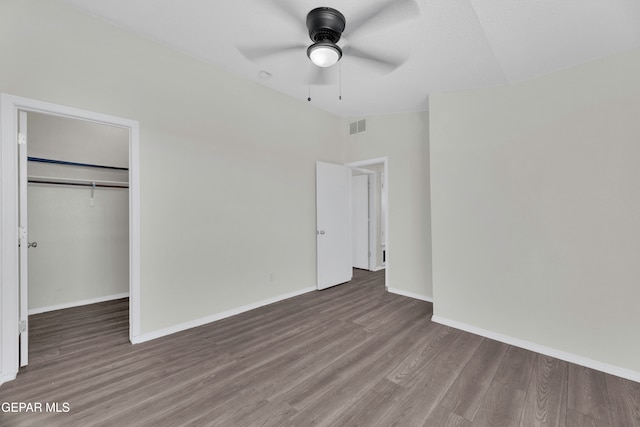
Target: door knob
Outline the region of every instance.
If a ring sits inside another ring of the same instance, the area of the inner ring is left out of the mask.
[[[36,243],[38,242],[29,242],[28,244],[28,248],[32,248],[30,247],[36,248],[38,244]]]
[[[325,233],[325,231],[323,230],[319,230],[318,233],[320,235],[324,235]]]

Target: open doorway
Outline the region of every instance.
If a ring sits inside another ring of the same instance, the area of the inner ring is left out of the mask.
[[[28,298],[29,358],[39,360],[50,355],[65,332],[56,338],[55,330],[78,316],[71,308],[121,299],[128,304],[129,290],[129,164],[129,131],[124,128],[36,112],[26,112],[27,160]],[[81,331],[82,323],[74,328],[75,332],[91,335],[92,331]],[[98,330],[100,319],[91,319],[93,330]],[[121,329],[119,333],[128,338],[128,331]],[[46,327],[37,327],[45,320]],[[47,345],[44,349],[41,343],[46,341]]]
[[[378,164],[359,168],[352,168],[351,195],[353,267],[373,271],[385,270],[386,258],[386,230],[384,224],[384,219],[386,215],[386,205],[383,195],[384,164]]]
[[[352,182],[353,170],[369,166],[380,165],[382,172],[378,173],[373,169],[367,169],[366,175],[380,175],[380,204],[381,208],[380,221],[381,234],[375,236],[365,246],[369,245],[372,240],[376,242],[371,252],[378,252],[378,246],[382,247],[380,257],[376,256],[376,261],[372,264],[365,262],[372,270],[380,270],[384,269],[385,287],[388,291],[387,275],[389,266],[388,219],[386,208],[388,181],[387,158],[378,158],[344,165],[322,162],[316,162],[316,202],[317,268],[317,289],[321,290],[350,281],[353,277],[353,251],[351,205],[352,193],[351,186]],[[384,264],[383,268],[379,268],[377,259],[381,260]],[[364,234],[368,233],[365,228]]]
[[[129,297],[129,227],[128,220],[129,182],[128,151],[129,139],[127,129],[35,112],[28,112],[27,177],[27,202],[29,241],[28,284],[29,315],[98,302]]]
[[[386,157],[349,163],[345,164],[351,169],[351,204],[352,224],[351,228],[353,253],[352,260],[354,268],[374,272],[386,269],[387,259],[387,184]],[[384,288],[387,289],[386,279]]]
[[[0,257],[2,272],[0,285],[1,305],[0,327],[1,334],[0,383],[14,379],[20,366],[26,365],[25,355],[28,354],[28,311],[30,307],[28,287],[28,244],[32,243],[30,250],[43,249],[42,244],[35,246],[35,240],[30,239],[26,218],[22,218],[28,204],[28,185],[48,186],[44,197],[52,197],[51,192],[71,191],[71,187],[82,187],[88,190],[85,200],[87,208],[95,209],[98,205],[98,195],[110,179],[97,177],[89,178],[81,175],[91,168],[84,166],[85,171],[74,177],[63,176],[79,165],[39,164],[40,170],[33,170],[27,173],[27,155],[25,142],[28,138],[28,115],[48,119],[66,119],[124,130],[126,137],[126,156],[128,163],[128,193],[125,197],[128,206],[123,218],[118,221],[127,225],[127,235],[125,242],[128,253],[124,262],[120,259],[120,264],[127,264],[125,287],[129,295],[129,340],[133,343],[140,334],[140,236],[139,155],[139,126],[137,122],[125,119],[1,93],[0,99],[1,141],[1,168],[2,184],[0,198],[2,202],[1,217],[2,250]],[[45,309],[74,303],[73,301],[54,301],[49,304],[38,308]],[[56,177],[52,170],[57,166],[66,166],[66,170]],[[101,297],[79,299],[74,296],[75,303],[90,301]],[[58,181],[68,178],[65,186],[53,184],[57,177]],[[47,183],[37,183],[38,176],[49,178]],[[27,183],[29,173],[33,182]],[[117,294],[104,295],[108,297],[119,296]],[[86,186],[87,179],[91,179],[91,184]],[[46,172],[49,176],[36,174]],[[43,305],[41,301],[33,305]],[[86,163],[72,161],[68,163]],[[72,197],[80,195],[76,192]],[[106,201],[106,196],[101,201]]]

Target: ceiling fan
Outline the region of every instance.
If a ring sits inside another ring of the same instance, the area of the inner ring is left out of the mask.
[[[356,16],[348,22],[342,12],[330,7],[317,7],[308,12],[306,19],[306,29],[312,42],[310,45],[300,43],[259,46],[236,46],[240,53],[248,60],[254,62],[264,58],[294,52],[302,55],[305,50],[310,62],[318,67],[314,72],[314,84],[327,84],[327,78],[323,71],[338,63],[343,57],[347,57],[351,60],[359,61],[378,72],[384,74],[393,71],[405,62],[407,58],[399,53],[388,54],[376,53],[374,48],[359,48],[353,43],[346,44],[341,47],[338,43],[344,34],[352,39],[364,28],[380,30],[387,26],[400,23],[419,14],[420,10],[414,0],[385,0],[372,7],[360,16]],[[300,23],[301,19],[290,5],[276,1],[271,3],[278,10],[296,23]]]
[[[309,31],[309,36],[314,43],[307,48],[307,55],[312,63],[320,67],[329,67],[334,65],[342,58],[342,49],[336,44],[340,39],[342,34],[345,29],[346,21],[344,15],[335,9],[328,7],[318,7],[309,12],[306,19],[306,24]]]

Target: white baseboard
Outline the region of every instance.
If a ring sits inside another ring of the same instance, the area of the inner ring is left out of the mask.
[[[203,325],[232,316],[267,305],[271,304],[316,290],[315,286],[270,298],[222,312],[176,325],[152,332],[139,335],[132,338],[132,343],[137,344],[141,343]]]
[[[28,310],[28,315],[30,315],[42,313],[57,310],[75,307],[97,303],[118,299],[125,298],[129,297],[129,292],[124,293],[83,300],[51,306],[31,309]]]
[[[375,272],[379,271],[387,269],[386,268],[386,266],[379,266],[369,271]]]
[[[635,371],[604,363],[555,349],[505,335],[459,322],[433,315],[431,321],[488,338],[521,348],[549,356],[565,361],[596,370],[633,381],[640,382],[640,372]]]
[[[420,300],[429,302],[433,302],[433,298],[427,296],[409,292],[395,288],[389,287],[388,292]]]

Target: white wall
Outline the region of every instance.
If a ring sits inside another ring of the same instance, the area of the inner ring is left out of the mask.
[[[181,53],[149,41],[55,1],[4,0],[0,17],[1,70],[0,91],[140,121],[141,247],[141,333],[146,334],[284,294],[305,290],[315,285],[315,161],[340,161],[341,119],[317,109],[304,100],[296,100],[244,80]]]
[[[387,254],[387,285],[391,290],[428,300],[432,298],[431,274],[430,215],[429,192],[429,118],[427,112],[409,113],[367,117],[367,130],[350,136],[348,121],[344,120],[343,131],[346,161],[358,161],[388,156],[388,205],[389,225],[388,236],[389,250]]]
[[[590,360],[640,377],[640,317],[637,312],[640,299],[640,117],[640,50],[634,50],[509,87],[432,95],[430,105],[434,308],[436,316]]]

